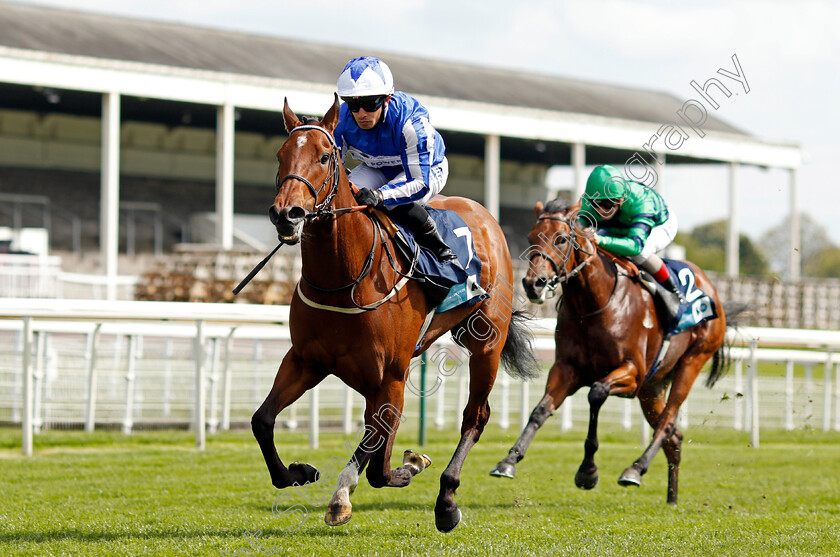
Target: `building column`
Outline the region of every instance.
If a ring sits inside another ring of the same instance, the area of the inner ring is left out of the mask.
[[[484,196],[484,206],[498,222],[500,214],[500,137],[497,135],[487,135],[485,138],[485,173]]]
[[[667,185],[665,177],[666,173],[666,156],[661,154],[661,160],[655,160],[655,165],[657,176],[655,188],[656,192],[668,201],[667,196]]]
[[[738,176],[739,164],[736,162],[729,162],[729,214],[727,224],[727,231],[725,251],[725,257],[726,263],[725,267],[727,276],[733,278],[739,276],[739,237],[738,214]]]
[[[790,171],[790,208],[791,212],[790,221],[790,236],[791,240],[790,259],[790,278],[791,282],[798,282],[801,278],[801,240],[800,217],[798,207],[799,188],[798,179],[798,169],[792,168]]]
[[[100,256],[104,273],[107,279],[106,296],[107,300],[115,300],[117,296],[116,278],[118,273],[119,228],[119,182],[121,98],[120,93],[112,92],[104,93],[102,99],[101,148]]]
[[[234,123],[234,106],[228,103],[217,108],[216,187],[216,241],[225,251],[233,248],[233,217],[234,213],[233,200],[233,193],[235,128]]]
[[[585,173],[585,144],[581,143],[572,144],[571,159],[574,175],[574,181],[572,195],[572,203],[580,199],[585,191],[587,177]]]

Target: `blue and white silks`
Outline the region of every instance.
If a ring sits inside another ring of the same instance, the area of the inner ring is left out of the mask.
[[[396,91],[385,108],[383,121],[372,130],[362,130],[356,123],[346,104],[341,105],[339,121],[334,133],[343,160],[349,155],[371,169],[379,170],[388,182],[379,189],[384,198],[383,205],[390,206],[416,201],[426,202],[441,190],[446,180],[434,180],[433,167],[439,167],[445,163],[445,144],[439,133],[431,126],[427,109],[415,99],[400,91]]]

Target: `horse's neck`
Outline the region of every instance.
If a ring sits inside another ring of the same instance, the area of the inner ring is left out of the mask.
[[[373,242],[373,228],[364,213],[357,212],[327,217],[308,226],[301,243],[301,254],[303,274],[306,278],[321,287],[332,288],[344,285],[356,279],[362,271]],[[346,180],[342,179],[333,204],[336,209],[349,207],[356,204]]]
[[[568,280],[567,285],[564,289],[564,303],[568,304],[568,308],[577,314],[585,314],[597,311],[605,307],[609,302],[616,285],[618,278],[613,266],[607,263],[600,254],[593,255],[588,264],[584,266],[578,274]]]

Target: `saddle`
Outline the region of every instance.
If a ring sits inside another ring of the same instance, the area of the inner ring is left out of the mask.
[[[396,249],[406,262],[410,264],[409,278],[421,283],[430,306],[439,313],[464,304],[471,305],[489,296],[480,286],[481,260],[475,254],[470,229],[457,213],[448,210],[436,209],[429,207],[428,212],[435,221],[441,234],[458,258],[460,265],[446,264],[439,263],[434,255],[419,247],[411,231],[396,222],[384,211],[374,208],[368,208],[369,212],[385,233],[391,238]]]

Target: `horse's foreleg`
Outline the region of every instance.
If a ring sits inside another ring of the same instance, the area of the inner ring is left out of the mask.
[[[409,484],[413,476],[423,471],[432,462],[427,457],[408,451],[404,452],[403,466],[390,470],[390,459],[395,435],[402,418],[404,382],[394,381],[382,388],[379,393],[368,402],[365,414],[365,433],[349,464],[339,476],[337,488],[329,504],[325,519],[328,524],[335,525],[346,523],[352,517],[352,506],[349,498],[358,484],[359,474],[367,467],[368,482],[374,487],[403,487]]]
[[[628,362],[617,368],[604,378],[591,386],[588,396],[590,408],[590,414],[588,432],[584,447],[585,451],[584,458],[575,476],[575,486],[584,489],[592,489],[598,484],[598,469],[593,458],[599,447],[597,432],[598,418],[599,412],[604,403],[610,395],[630,395],[636,391],[637,369],[633,363]]]
[[[403,419],[402,415],[405,383],[401,381],[394,381],[382,387],[374,402],[374,412],[370,424],[371,438],[375,439],[376,447],[370,454],[370,464],[367,470],[367,478],[372,487],[403,487],[409,484],[413,476],[423,471],[431,462],[428,458],[411,451],[404,452],[403,465],[395,469],[391,469],[390,463],[394,439],[400,423]]]
[[[272,484],[277,488],[283,488],[293,485],[301,485],[318,480],[318,470],[312,466],[304,463],[293,463],[287,468],[279,458],[274,441],[274,430],[277,414],[296,401],[303,393],[317,385],[324,377],[315,373],[295,356],[291,349],[284,358],[279,368],[269,395],[252,417],[252,430],[266,462],[271,478]]]
[[[544,397],[532,412],[528,422],[517,441],[503,460],[499,462],[489,474],[493,476],[513,478],[515,474],[515,465],[523,459],[528,448],[538,430],[545,422],[551,416],[567,397],[577,390],[578,386],[577,380],[572,371],[567,367],[555,362],[549,373]]]

